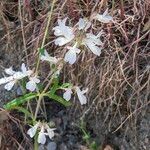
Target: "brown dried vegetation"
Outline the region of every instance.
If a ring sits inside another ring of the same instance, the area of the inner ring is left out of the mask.
[[[71,0],[61,1],[62,0],[56,2],[52,17],[51,23],[49,29],[49,34],[47,37],[45,47],[52,55],[60,56],[65,55],[61,48],[56,47],[52,42],[54,38],[52,30],[52,27],[56,24],[57,18],[69,17],[70,21],[70,25],[75,23],[81,17],[85,16],[87,17],[94,12],[103,12],[108,6],[110,14],[115,18],[113,23],[103,25],[95,22],[94,27],[99,32],[102,28],[105,32],[104,39],[105,43],[100,57],[97,57],[88,51],[85,51],[80,55],[76,64],[72,66],[66,65],[63,71],[64,72],[62,80],[75,84],[82,85],[89,88],[88,97],[88,104],[84,107],[81,108],[74,98],[74,104],[68,111],[69,116],[76,119],[82,118],[89,121],[88,124],[95,134],[99,134],[99,124],[105,125],[109,132],[115,132],[126,126],[126,124],[136,125],[137,119],[139,115],[146,115],[148,110],[148,106],[150,102],[150,4],[148,0],[103,0],[99,1],[93,0]],[[3,51],[10,53],[16,53],[17,60],[11,60],[8,64],[14,64],[14,62],[21,63],[21,59],[26,61],[29,66],[34,66],[37,54],[37,49],[40,47],[47,21],[47,16],[51,6],[51,0],[46,0],[42,1],[36,0],[31,1],[27,0],[22,1],[18,0],[2,0],[0,3],[0,29],[1,35],[0,44],[4,46]],[[47,76],[48,72],[45,72],[46,68],[43,63],[43,76]],[[100,115],[104,118],[99,119]],[[4,67],[4,63],[0,64]],[[5,136],[9,135],[9,131],[6,135]],[[22,145],[22,142],[17,145]],[[1,48],[0,53],[3,52]],[[14,137],[13,140],[17,140]]]

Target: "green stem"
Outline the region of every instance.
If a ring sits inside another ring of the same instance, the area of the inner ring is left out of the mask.
[[[43,48],[45,43],[47,34],[48,34],[48,30],[50,23],[52,14],[56,0],[53,0],[51,7],[51,9],[48,15],[48,19],[47,24],[44,35],[42,43],[41,48]],[[37,115],[42,99],[41,95],[38,100],[38,104],[37,105],[34,119],[38,118],[37,117]],[[35,73],[38,74],[38,71],[40,63],[40,56],[39,54],[37,62],[36,71]],[[44,93],[43,91],[42,93]]]
[[[38,134],[36,134],[34,138],[34,150],[38,150],[38,144],[37,140],[38,138]]]
[[[51,9],[48,15],[48,19],[47,24],[44,35],[42,43],[41,48],[43,48],[45,43],[47,34],[48,34],[48,30],[50,23],[52,14],[56,0],[53,0],[51,7]],[[38,56],[37,64],[36,69],[36,74],[38,74],[38,70],[40,63],[40,56]]]

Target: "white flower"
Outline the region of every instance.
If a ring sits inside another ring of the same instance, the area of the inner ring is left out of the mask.
[[[63,98],[68,101],[71,99],[72,90],[70,88],[66,88],[68,89],[64,89],[67,91],[63,94]]]
[[[74,37],[73,29],[70,27],[65,25],[66,23],[67,18],[66,18],[62,20],[58,19],[58,26],[57,26],[53,28],[54,32],[54,35],[59,37],[56,39],[55,40],[55,45],[62,46],[66,44],[72,40],[73,38],[74,40],[75,35]]]
[[[27,82],[26,86],[26,90],[27,89],[33,92],[33,90],[34,92],[36,88],[36,84],[40,83],[40,80],[35,76],[33,77],[29,77],[29,80],[31,81]]]
[[[37,140],[39,144],[45,144],[46,142],[46,136],[50,136],[49,137],[51,140],[54,136],[54,132],[55,128],[51,128],[45,123],[37,122],[39,123],[37,123],[31,128],[27,131],[27,133],[32,139],[35,135],[37,131],[38,133],[38,128],[40,130],[38,134],[38,136]]]
[[[87,33],[86,36],[86,37],[87,38],[83,39],[82,44],[89,48],[94,54],[100,56],[101,52],[101,48],[97,46],[102,46],[103,44],[100,39],[100,35],[103,33],[101,31],[96,37],[95,35],[91,33]]]
[[[82,105],[83,105],[87,103],[87,99],[84,94],[88,91],[88,89],[81,91],[79,87],[77,86],[76,88],[76,92],[78,97],[81,104]]]
[[[5,83],[7,84],[3,87],[7,90],[10,91],[18,80],[23,78],[23,74],[20,72],[16,72],[12,70],[12,67],[11,67],[7,69],[5,69],[5,71],[8,75],[12,75],[11,76],[2,78],[0,80],[0,85],[2,84],[6,84]]]
[[[32,72],[31,70],[27,70],[27,67],[26,69],[24,62],[21,67],[21,71],[17,71],[17,72],[12,69],[12,67],[5,69],[5,73],[11,76],[7,77],[5,77],[0,79],[0,85],[5,84],[7,84],[3,87],[7,90],[10,91],[13,87],[17,81],[27,76],[29,76],[33,73]]]
[[[13,80],[13,76],[9,76],[11,77],[4,77],[0,79],[0,85],[7,83]]]
[[[38,139],[38,143],[43,144],[47,143],[46,142],[46,135],[48,135],[51,140],[54,136],[54,132],[55,128],[51,128],[46,124],[42,124],[41,127],[41,131],[39,132]],[[47,132],[45,132],[46,129]]]
[[[45,131],[44,126],[42,126],[41,129],[40,133],[39,131],[38,139],[38,143],[41,144],[45,144],[46,142],[46,132],[45,134],[44,129]]]
[[[108,9],[106,9],[106,10],[102,15],[98,14],[95,15],[94,19],[98,20],[99,21],[104,23],[108,23],[114,19],[109,15],[108,14]]]
[[[80,18],[77,24],[78,25],[78,29],[81,30],[85,30],[85,31],[90,28],[91,24],[92,23],[88,21],[88,20],[84,18]]]
[[[41,55],[40,59],[43,61],[47,61],[53,64],[56,64],[58,61],[59,60],[55,57],[51,57],[45,49],[44,54],[45,55]]]
[[[40,126],[40,122],[39,122],[36,124],[31,128],[27,131],[27,133],[32,139],[34,137],[36,133],[39,126]]]
[[[55,134],[54,135],[54,130],[56,130],[56,128],[50,128],[47,124],[46,126],[47,134],[51,140],[53,138]]]
[[[69,46],[66,48],[70,50],[65,54],[65,56],[64,60],[67,62],[69,62],[69,64],[74,64],[77,58],[76,54],[79,54],[80,53],[80,49],[76,48],[77,43],[72,47]]]

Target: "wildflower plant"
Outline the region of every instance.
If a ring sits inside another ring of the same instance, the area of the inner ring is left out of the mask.
[[[34,141],[40,144],[45,144],[47,135],[51,140],[54,136],[55,128],[51,128],[46,122],[37,120],[37,117],[42,100],[46,97],[52,100],[54,100],[63,105],[67,107],[71,105],[71,99],[73,95],[77,97],[81,105],[85,105],[88,100],[86,96],[89,88],[85,88],[81,85],[74,85],[71,83],[60,83],[59,78],[60,78],[60,74],[64,66],[69,63],[71,65],[77,63],[77,59],[80,54],[81,53],[86,50],[90,50],[94,55],[100,56],[103,46],[103,42],[101,41],[101,37],[104,32],[100,31],[95,35],[92,26],[93,20],[96,20],[105,23],[112,21],[112,17],[108,15],[108,9],[102,15],[98,14],[94,15],[94,17],[90,17],[91,19],[84,18],[80,18],[78,22],[72,27],[67,24],[68,18],[60,19],[57,20],[57,25],[52,29],[54,33],[55,37],[54,44],[62,48],[62,51],[66,51],[65,55],[61,58],[57,58],[56,56],[52,57],[44,47],[45,40],[48,33],[48,29],[50,22],[51,16],[51,12],[50,12],[46,29],[41,48],[38,49],[38,54],[37,65],[32,68],[27,67],[23,62],[19,71],[15,71],[12,67],[4,69],[6,76],[0,79],[0,85],[3,86],[4,84],[4,88],[9,91],[15,86],[22,89],[23,95],[16,98],[4,105],[4,108],[8,110],[16,109],[22,112],[31,119],[27,122],[30,122],[29,125],[32,126],[27,132],[27,133],[31,138],[36,137]],[[48,83],[41,86],[42,82],[42,73],[40,73],[39,68],[41,62],[46,62],[50,67],[50,75],[48,78]],[[33,100],[37,100],[37,105],[34,114],[29,110],[31,109],[26,108],[24,104],[28,102]],[[57,94],[58,89],[63,91],[63,96]],[[53,4],[51,9],[53,9]]]
[[[27,133],[32,139],[36,134],[39,129],[38,136],[37,140],[39,144],[45,144],[46,142],[46,136],[48,136],[51,140],[54,136],[54,130],[57,130],[54,128],[50,128],[50,127],[47,123],[41,122],[36,122],[36,124],[27,131]]]

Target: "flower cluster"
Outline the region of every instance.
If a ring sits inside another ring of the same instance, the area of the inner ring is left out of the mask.
[[[12,67],[5,69],[5,73],[10,76],[6,77],[4,77],[0,79],[0,85],[5,84],[4,88],[9,91],[11,90],[17,81],[18,81],[26,77],[30,78],[29,79],[29,80],[26,84],[26,88],[31,91],[34,91],[36,88],[36,84],[40,82],[40,80],[34,75],[32,74],[34,74],[32,70],[28,70],[25,65],[24,62],[21,66],[21,71],[14,71],[12,68]]]
[[[55,44],[55,45],[62,46],[66,45],[67,43],[66,49],[68,49],[67,53],[65,55],[64,60],[70,64],[72,64],[71,65],[75,63],[77,59],[77,54],[78,54],[82,51],[78,48],[82,45],[83,45],[93,52],[95,55],[100,56],[102,47],[103,45],[102,41],[100,39],[102,32],[101,30],[97,35],[95,35],[91,32],[87,33],[87,31],[92,25],[92,20],[97,20],[103,23],[108,23],[113,20],[111,16],[109,15],[108,14],[108,8],[102,15],[100,14],[94,14],[91,18],[91,20],[87,20],[86,18],[80,18],[78,22],[75,26],[74,28],[66,25],[67,18],[66,18],[62,20],[58,19],[58,26],[57,26],[53,28],[54,32],[54,34],[57,38],[54,40]],[[83,34],[82,39],[79,35]],[[77,33],[82,33],[80,34]]]
[[[34,137],[37,132],[38,132],[38,136],[37,140],[39,144],[45,144],[46,142],[46,136],[48,136],[51,140],[54,136],[54,130],[57,130],[54,128],[50,128],[48,124],[40,122],[37,122],[36,124],[27,131],[27,133],[32,139]]]

